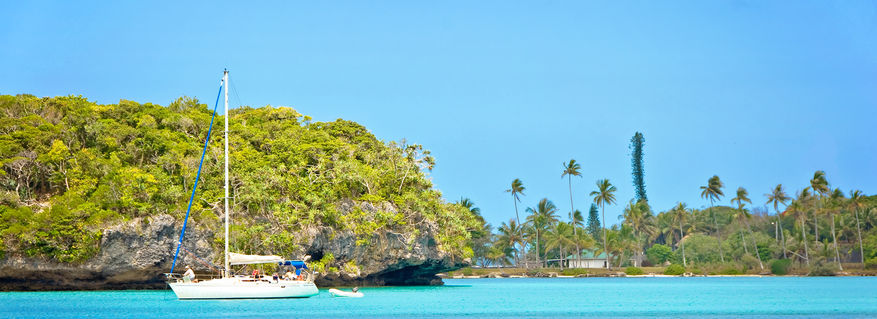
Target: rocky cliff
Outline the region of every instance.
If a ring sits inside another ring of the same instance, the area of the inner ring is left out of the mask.
[[[98,255],[82,263],[62,263],[42,258],[28,258],[13,254],[0,261],[0,290],[80,290],[125,289],[165,289],[164,274],[170,270],[181,224],[169,215],[161,214],[146,218],[138,218],[103,230]],[[442,281],[435,274],[464,267],[467,261],[438,250],[433,236],[438,225],[425,221],[418,229],[417,234],[388,231],[373,234],[366,245],[357,244],[358,237],[351,231],[337,232],[330,227],[322,226],[307,228],[298,254],[286,257],[299,258],[309,254],[314,262],[329,254],[334,257],[316,277],[317,286],[441,285]],[[215,273],[209,266],[213,260],[220,266],[222,251],[215,243],[216,233],[209,229],[189,225],[177,265],[177,273],[186,265],[191,265],[199,273]],[[378,210],[373,204],[347,201],[340,206],[346,212],[357,206],[368,213]]]
[[[183,97],[166,106],[122,100],[117,104],[101,105],[76,96],[50,98],[0,95],[0,289],[89,289],[163,287],[161,274],[169,271],[182,220],[190,206],[191,214],[180,265],[189,265],[204,273],[211,273],[207,262],[194,259],[194,254],[214,264],[222,264],[221,215],[224,190],[224,145],[228,144],[233,226],[230,245],[243,253],[280,255],[292,259],[310,255],[320,284],[421,284],[438,283],[433,274],[460,266],[473,252],[469,246],[471,230],[481,225],[475,214],[460,204],[447,202],[428,176],[436,161],[422,145],[380,141],[360,124],[342,119],[318,123],[288,107],[238,107],[228,113],[231,135],[208,134],[210,122],[222,123],[225,119],[194,99]],[[199,181],[194,202],[189,203],[195,179]]]

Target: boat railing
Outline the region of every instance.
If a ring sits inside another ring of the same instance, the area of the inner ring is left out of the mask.
[[[171,283],[177,283],[186,281],[182,274],[178,273],[164,273],[166,280],[166,282]],[[222,276],[214,273],[208,274],[194,274],[197,281],[203,280],[216,279],[222,278]]]

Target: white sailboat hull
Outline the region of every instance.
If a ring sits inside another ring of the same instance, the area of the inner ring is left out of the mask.
[[[313,282],[305,281],[290,281],[282,280],[277,283],[263,281],[259,282],[244,280],[240,278],[225,278],[202,281],[197,283],[191,282],[177,282],[169,283],[171,288],[179,299],[227,299],[272,298],[299,298],[310,297],[318,294],[319,292]]]

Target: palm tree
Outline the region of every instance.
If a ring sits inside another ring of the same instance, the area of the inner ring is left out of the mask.
[[[758,248],[757,242],[749,224],[747,220],[751,218],[751,214],[745,209],[745,204],[747,203],[751,204],[751,201],[748,197],[748,191],[742,187],[738,187],[736,192],[736,196],[731,201],[732,205],[735,201],[738,206],[737,210],[735,214],[738,220],[745,223],[746,226],[751,238],[753,239],[754,251],[755,254],[758,259],[760,268],[763,272],[764,268],[763,265]],[[745,239],[744,237],[743,243],[744,247],[746,246]],[[742,232],[741,235],[742,238]]]
[[[616,200],[615,197],[616,187],[611,184],[608,179],[597,180],[596,184],[598,189],[597,191],[593,191],[589,194],[594,198],[594,203],[601,206],[602,217],[604,253],[606,251],[606,266],[608,270],[610,268],[608,244],[605,217],[605,204],[614,204]]]
[[[498,229],[500,234],[499,239],[500,242],[512,248],[514,252],[515,264],[516,266],[520,266],[519,261],[519,249],[515,247],[516,243],[519,247],[523,247],[525,240],[524,231],[524,227],[518,224],[515,220],[511,219],[508,223],[503,222]]]
[[[831,218],[831,229],[835,254],[835,261],[838,265],[840,271],[843,271],[843,268],[839,258],[839,251],[837,243],[837,238],[835,230],[835,214],[839,212],[842,207],[844,199],[844,194],[839,188],[835,188],[831,193],[828,199],[828,212]]]
[[[724,185],[718,176],[714,175],[713,177],[709,178],[707,186],[701,186],[700,189],[702,190],[701,195],[702,198],[709,199],[710,203],[710,213],[713,219],[715,226],[717,234],[717,239],[719,243],[720,257],[723,264],[724,262],[721,235],[719,227],[717,223],[717,220],[712,208],[715,201],[720,200],[721,197],[724,196],[722,189]]]
[[[790,199],[784,191],[782,187],[782,184],[778,184],[770,194],[765,194],[766,197],[768,197],[766,204],[771,204],[772,202],[776,213],[777,221],[777,231],[782,240],[783,254],[783,258],[787,258],[786,247],[786,242],[784,237],[783,228],[781,222],[781,218],[780,214],[778,210],[778,205],[781,204],[785,205]]]
[[[824,171],[819,170],[814,173],[814,177],[810,180],[810,184],[815,196],[814,200],[817,206],[815,208],[813,212],[814,224],[814,239],[817,245],[819,244],[818,219],[818,214],[820,214],[823,208],[822,200],[830,191],[828,183],[826,179]]]
[[[564,169],[561,178],[568,177],[568,181],[571,207],[570,214],[570,218],[572,221],[573,233],[577,238],[577,227],[575,221],[574,215],[575,211],[573,203],[573,197],[571,187],[571,176],[577,176],[581,177],[580,171],[581,167],[574,159],[569,160],[571,161],[564,163]],[[576,255],[577,262],[580,262],[580,254],[581,250],[577,242],[576,247],[577,252]]]
[[[861,261],[863,269],[865,268],[864,259],[864,255],[860,224],[858,210],[865,206],[863,202],[864,198],[860,190],[850,190],[850,197],[848,203],[850,209],[854,212],[856,219],[856,226],[860,250]]]
[[[520,221],[517,206],[517,202],[521,202],[520,201],[519,195],[524,196],[523,192],[525,189],[520,179],[516,178],[511,182],[511,188],[504,191],[512,194],[513,200],[515,208],[516,216],[517,223],[520,224]]]
[[[623,215],[619,216],[619,217],[624,219],[624,224],[630,227],[633,232],[634,237],[637,241],[637,246],[634,252],[635,260],[635,266],[639,266],[643,249],[649,236],[650,236],[654,233],[656,229],[654,225],[654,216],[652,215],[647,203],[643,200],[636,202],[632,199],[624,210]]]
[[[572,216],[572,224],[575,226],[580,227],[584,227],[584,220],[583,213],[579,210],[575,210],[575,211]]]
[[[507,252],[502,249],[500,245],[492,245],[487,253],[486,258],[491,264],[499,266],[509,264],[509,257]]]
[[[669,212],[662,212],[657,215],[655,219],[655,225],[656,229],[655,238],[655,243],[662,243],[671,247],[675,246],[674,245],[676,232],[674,228],[676,229],[672,214]]]
[[[477,215],[480,216],[480,208],[476,207],[474,203],[471,199],[467,198],[463,198],[461,197],[460,201],[456,202],[465,208],[470,211],[473,215]]]
[[[607,240],[610,244],[611,250],[605,252],[607,256],[612,255],[618,260],[618,267],[621,267],[624,260],[624,253],[629,250],[635,250],[638,245],[637,240],[634,235],[631,227],[622,224],[619,229],[618,225],[613,226],[608,235]]]
[[[564,247],[577,244],[570,224],[563,222],[558,222],[545,233],[546,239],[545,246],[546,250],[559,249],[560,255],[560,267],[563,271],[563,264],[565,253]]]
[[[684,245],[684,234],[682,226],[684,221],[686,221],[688,216],[688,210],[685,204],[680,202],[672,209],[673,219],[677,222],[679,226],[680,236],[680,240],[679,242],[682,250],[683,266],[687,268]]]
[[[810,201],[812,196],[808,187],[803,189],[798,195],[796,200],[793,201],[786,209],[786,211],[794,215],[795,219],[801,221],[801,227],[802,241],[804,245],[804,251],[805,255],[803,257],[805,260],[807,265],[809,266],[809,250],[806,238],[806,226],[805,221],[807,218],[806,203]]]
[[[541,265],[542,263],[542,259],[540,253],[540,233],[544,231],[548,226],[558,221],[556,213],[557,209],[554,203],[546,198],[542,198],[538,203],[536,208],[527,208],[526,211],[530,214],[526,218],[530,225],[534,229],[536,236],[536,253]]]

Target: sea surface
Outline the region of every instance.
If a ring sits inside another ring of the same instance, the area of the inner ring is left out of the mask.
[[[311,318],[341,317],[346,318],[429,318],[452,317],[488,318],[503,317],[614,317],[637,318],[666,317],[681,318],[877,318],[877,277],[849,277],[675,278],[570,278],[448,279],[445,286],[423,287],[390,287],[362,288],[365,298],[334,298],[323,288],[318,296],[304,299],[246,300],[177,300],[171,290],[38,292],[0,292],[0,317],[9,318]]]

